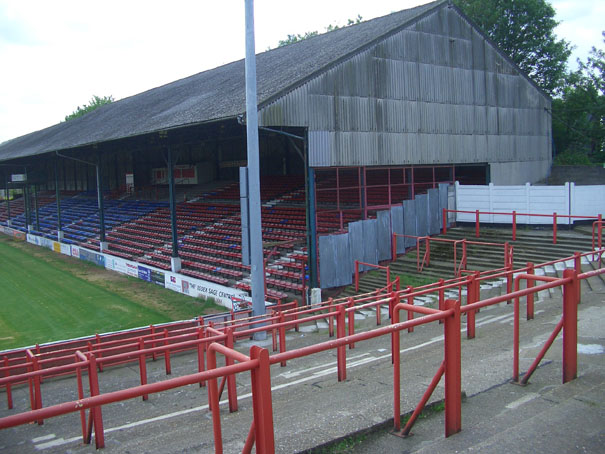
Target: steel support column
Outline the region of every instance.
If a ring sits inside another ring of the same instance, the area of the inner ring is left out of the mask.
[[[57,212],[57,239],[60,243],[63,238],[62,226],[61,213],[61,206],[59,185],[58,174],[58,157],[55,157],[54,165],[55,181],[55,192]]]
[[[264,288],[264,272],[260,192],[260,178],[257,97],[256,65],[255,52],[254,19],[254,0],[245,0],[245,46],[246,50],[245,59],[246,105],[247,157],[248,165],[249,197],[250,221],[251,281],[253,317],[266,314]],[[266,338],[266,332],[259,332],[254,335],[256,340],[262,340]]]
[[[27,183],[23,186],[24,209],[25,218],[26,230],[29,231],[31,224],[31,213],[30,209],[29,190],[28,188]]]
[[[98,156],[98,161],[95,167],[96,171],[97,195],[98,200],[99,222],[99,239],[100,251],[103,252],[107,247],[105,236],[104,209],[103,197],[102,186],[102,178],[101,159],[99,154]]]
[[[40,232],[39,215],[39,211],[38,196],[37,185],[35,184],[33,185],[34,193],[34,201],[35,219],[35,223],[36,231]]]
[[[309,288],[318,288],[317,250],[317,215],[316,210],[315,177],[315,172],[314,168],[308,167],[308,176],[309,180],[308,184],[309,188],[308,198],[309,214],[309,223],[310,233],[308,249],[309,263],[308,261],[309,271]]]
[[[171,229],[172,249],[171,260],[171,270],[174,272],[179,272],[181,268],[181,262],[178,253],[178,240],[177,223],[174,176],[174,166],[171,147],[167,145],[167,160],[169,188],[169,199],[170,207]]]
[[[8,180],[8,176],[6,176],[5,179],[5,189],[6,195],[5,193],[6,198],[7,214],[7,225],[10,226],[11,222],[10,201],[9,191]]]

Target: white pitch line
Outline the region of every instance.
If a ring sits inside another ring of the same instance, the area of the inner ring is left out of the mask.
[[[201,406],[195,407],[129,423],[123,425],[105,429],[103,433],[110,433],[176,417],[209,409],[207,404]],[[276,391],[310,381],[315,380],[320,377],[335,373],[338,369],[331,363],[323,365],[326,369],[315,372],[311,375],[278,385],[272,386],[272,391]],[[49,442],[35,445],[36,449],[41,450],[49,448],[73,443],[81,440],[81,435],[66,439],[60,438]],[[348,369],[382,360],[391,357],[391,352],[384,355],[360,359],[359,361],[347,362],[347,369]],[[444,337],[441,335],[423,343],[400,350],[401,353],[413,351],[433,344],[442,341]],[[483,320],[482,324],[486,324],[494,322],[503,317],[509,317],[507,313],[505,316],[495,317],[489,320]],[[252,393],[247,393],[242,395],[238,395],[238,401],[252,397]],[[219,402],[219,405],[227,404],[229,400],[225,399]],[[369,353],[357,355],[356,357],[360,358]],[[460,330],[465,333],[466,328]],[[316,369],[322,366],[315,366]]]

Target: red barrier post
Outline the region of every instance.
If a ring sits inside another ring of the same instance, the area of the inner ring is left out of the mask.
[[[208,392],[209,406],[212,416],[214,438],[215,452],[220,454],[223,452],[222,439],[222,435],[220,415],[218,383],[217,378],[208,379]],[[216,369],[217,366],[216,361],[216,353],[210,349],[208,352],[208,370]]]
[[[527,306],[526,311],[527,311],[526,316],[527,320],[530,320],[534,318],[534,292],[527,294],[526,301]],[[535,265],[531,262],[527,262],[527,274],[534,275],[535,271]],[[533,279],[527,279],[526,287],[529,288],[534,287],[535,284]]]
[[[447,211],[449,211],[445,208],[443,208],[442,211],[442,234],[445,235],[447,234]]]
[[[279,317],[279,324],[281,325],[279,328],[279,352],[282,353],[286,351],[286,339],[285,326],[283,326],[283,323],[285,323],[285,318],[283,312],[280,312]],[[280,364],[281,367],[286,367],[286,361],[281,361]]]
[[[277,329],[273,329],[271,330],[272,340],[272,352],[276,352],[278,348],[277,345]],[[272,311],[272,315],[271,317],[273,318],[278,315],[278,311],[274,310]],[[271,322],[271,324],[275,324],[278,322],[274,318]]]
[[[235,374],[230,374],[226,377],[227,383],[228,396],[229,406],[229,412],[236,412],[238,409],[237,395],[236,384],[236,379]],[[234,343],[233,328],[230,327],[225,329],[225,333],[227,336],[225,340],[225,346],[233,351],[234,347]],[[234,359],[229,355],[225,355],[225,365],[228,366],[235,364]]]
[[[411,310],[407,310],[407,320],[409,321],[414,319],[414,314]],[[414,304],[414,297],[412,296],[408,296],[407,301],[408,299],[408,304],[413,306]],[[412,286],[408,286],[407,290],[410,295],[413,291],[413,287]],[[412,333],[414,331],[414,327],[413,326],[408,328],[408,333]]]
[[[426,264],[428,266],[430,266],[430,237],[427,236],[426,239],[426,259],[427,257]]]
[[[100,359],[102,356],[101,349],[101,338],[99,334],[95,332],[96,344],[97,348],[96,359]],[[104,368],[103,364],[102,363],[98,363],[98,368],[99,372],[103,372]]]
[[[30,409],[33,410],[36,408],[36,403],[34,391],[34,383],[33,378],[29,377],[28,382],[30,402]],[[27,365],[26,372],[33,372],[33,363],[32,359],[34,355],[33,354],[30,349],[26,349],[26,359]]]
[[[462,246],[462,253],[463,255],[461,260],[462,262],[462,270],[466,270],[467,268],[467,246],[466,239],[463,239]]]
[[[504,245],[504,265],[505,269],[509,264],[510,260],[509,254],[510,254],[509,246],[508,242],[505,242]]]
[[[344,346],[337,347],[337,359],[338,381],[344,381],[346,378],[346,346],[342,345]],[[345,319],[346,313],[344,304],[340,304],[338,307],[337,322],[337,338],[345,337]]]
[[[520,298],[515,296],[514,301],[514,307],[513,330],[513,375],[512,380],[517,383],[519,382],[519,358],[520,342],[519,340],[520,336],[519,329],[520,316],[519,312],[520,308]],[[518,285],[519,281],[517,279],[515,282],[515,290],[517,290]]]
[[[513,266],[514,265],[510,264],[506,266],[507,270],[507,277],[506,275],[507,281],[507,292],[508,294],[512,293],[513,281]],[[507,300],[507,304],[511,304],[511,300]]]
[[[90,409],[89,416],[89,430],[86,438],[86,444],[90,444],[92,432],[91,424],[94,424],[95,436],[95,445],[97,449],[104,448],[104,432],[101,406],[97,406]],[[94,354],[90,353],[88,355],[89,367],[88,372],[89,378],[90,396],[96,396],[100,394],[98,379],[96,358]]]
[[[445,290],[443,287],[444,283],[444,279],[439,279],[438,284],[439,288],[438,293],[439,296],[438,305],[439,310],[445,310]],[[443,324],[444,323],[443,319],[439,319],[439,324]]]
[[[516,212],[517,211],[513,210],[512,215],[512,240],[515,241],[516,241],[516,236],[517,224],[516,219],[517,217]]]
[[[167,375],[171,375],[171,366],[170,355],[170,351],[168,348],[164,351],[165,367],[166,373]],[[169,337],[167,328],[164,331],[164,346],[168,346],[168,337]]]
[[[576,273],[576,275],[578,275],[582,273],[581,264],[581,254],[578,252],[574,252],[574,269]],[[581,302],[581,284],[582,283],[578,282],[577,289],[577,301],[579,305]]]
[[[328,317],[329,333],[329,337],[333,337],[334,335],[334,317],[335,316],[331,315]],[[328,301],[328,312],[331,313],[332,311],[333,298],[331,296]]]
[[[466,305],[472,304],[477,301],[475,294],[475,274],[468,276],[467,285],[467,296]],[[466,313],[467,319],[467,339],[475,339],[475,311],[471,310]]]
[[[40,374],[34,377],[34,397],[35,409],[42,409],[41,381]],[[33,371],[37,371],[41,369],[37,357],[33,355],[32,359],[33,367]],[[37,421],[38,425],[43,425],[43,420],[41,419]]]
[[[563,291],[563,383],[567,383],[577,377],[577,292],[576,287],[579,283],[575,270],[568,269],[564,270],[563,277],[572,279],[569,283],[564,284]]]
[[[393,416],[394,422],[394,430],[399,431],[401,427],[401,404],[401,400],[400,353],[400,331],[393,331],[391,334],[392,362],[393,366],[393,380],[394,412]],[[399,310],[393,310],[392,315],[391,324],[399,324]],[[395,307],[398,303],[398,296],[392,295],[389,304],[391,307]]]
[[[597,238],[598,248],[599,250],[602,249],[602,241],[603,225],[602,214],[598,214],[598,223],[597,230],[598,234]]]
[[[476,238],[479,238],[480,236],[480,217],[479,210],[476,210],[475,230],[475,234]]]
[[[76,367],[76,374],[78,393],[78,399],[83,399],[84,395],[82,379],[82,374],[81,367]],[[86,444],[86,417],[85,410],[80,410],[80,416],[82,432],[83,439],[83,443]],[[78,362],[80,358],[79,359],[78,353],[80,352],[75,352],[75,362]]]
[[[200,342],[197,344],[198,364],[198,372],[203,372],[205,369],[205,356],[206,342]],[[205,336],[204,331],[204,327],[200,326],[198,329],[197,336],[198,340],[204,339]],[[203,379],[200,383],[200,387],[205,386],[205,382]]]
[[[355,291],[359,291],[359,261],[357,260],[356,259],[354,263],[355,267]]]
[[[393,233],[392,236],[392,261],[396,261],[397,257],[397,237],[395,233]]]
[[[461,350],[460,315],[460,305],[459,301],[453,300],[446,300],[445,305],[446,310],[453,309],[453,314],[445,319],[444,331],[445,343],[444,341],[445,351],[445,438],[453,435],[461,430]]]
[[[153,324],[150,324],[150,328],[151,338],[150,336],[151,343],[151,347],[152,349],[156,347],[155,338],[155,328]],[[155,361],[156,361],[157,357],[157,353],[153,351],[152,356],[152,360]]]
[[[377,304],[375,308],[376,312],[376,324],[379,325],[381,324],[381,304]],[[387,287],[388,294],[392,293],[392,286],[390,283]],[[380,291],[376,289],[376,299],[379,300],[380,298]]]
[[[348,335],[350,336],[354,334],[355,332],[355,312],[354,310],[350,310],[348,313]],[[355,303],[352,297],[351,296],[348,300],[348,308],[350,309],[354,309]],[[354,347],[354,343],[350,343],[349,345],[349,349],[353,349]]]
[[[259,366],[251,370],[252,397],[255,433],[256,451],[259,454],[271,454],[275,452],[274,435],[274,427],[272,409],[271,378],[270,370],[269,355],[268,351],[257,346],[252,346],[250,350],[250,358],[259,361]]]
[[[7,405],[9,410],[13,408],[13,401],[12,396],[11,383],[7,383],[6,385],[7,401]],[[5,356],[4,359],[4,364],[6,368],[8,368],[9,364],[9,360],[7,356]],[[7,369],[5,373],[5,375],[7,378],[10,374],[9,370]]]
[[[147,384],[146,360],[145,354],[146,353],[140,353],[139,356],[140,381],[141,385]],[[143,338],[139,338],[139,350],[144,350],[145,348]],[[143,395],[141,400],[145,401],[148,400],[148,395]]]
[[[557,214],[555,211],[553,214],[553,244],[557,244]]]

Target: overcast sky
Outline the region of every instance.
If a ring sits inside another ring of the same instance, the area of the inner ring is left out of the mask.
[[[112,96],[117,100],[244,57],[244,0],[201,1],[185,0],[119,0],[88,1],[82,0],[0,0],[0,142],[59,123],[79,105],[85,104],[93,95]],[[328,24],[342,25],[359,14],[365,20],[428,2],[421,0],[255,0],[256,52],[275,46],[288,35],[313,30],[323,31]],[[601,0],[552,0],[560,25],[557,30],[558,36],[569,41],[577,47],[572,57],[585,59],[591,46],[602,47],[601,32],[604,28],[605,2]]]

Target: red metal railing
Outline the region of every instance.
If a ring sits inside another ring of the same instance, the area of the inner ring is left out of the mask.
[[[476,211],[456,210],[451,210],[443,208],[443,224],[442,228],[444,235],[447,231],[447,213],[456,213],[475,214],[475,235],[478,239],[480,236],[480,215],[511,216],[512,228],[512,240],[516,241],[517,219],[518,216],[550,218],[552,219],[553,232],[553,244],[557,244],[557,227],[559,219],[568,219],[569,223],[572,219],[585,220],[602,219],[602,215],[594,216],[561,215],[555,212],[551,214],[519,213],[515,211],[509,212],[494,212],[475,210]]]
[[[354,264],[355,270],[354,280],[355,284],[355,290],[358,291],[359,289],[359,265],[363,265],[377,269],[381,269],[386,271],[386,279],[387,287],[391,283],[390,272],[390,268],[387,266],[379,266],[381,265],[367,263],[355,260]]]
[[[461,276],[464,271],[466,271],[468,262],[468,254],[467,245],[474,245],[484,247],[494,247],[503,249],[504,266],[512,265],[513,257],[513,248],[508,242],[502,243],[480,242],[463,239],[459,240],[426,236],[419,236],[398,234],[394,233],[392,236],[392,260],[395,261],[397,256],[397,238],[413,238],[416,243],[417,267],[418,272],[422,272],[425,266],[430,266],[431,252],[431,242],[446,243],[452,244],[453,248],[453,267],[455,276]],[[423,241],[425,245],[425,250],[421,260],[421,245]],[[458,249],[459,245],[461,249],[461,255],[458,259]]]
[[[76,351],[73,364],[53,366],[45,369],[41,367],[41,353],[27,352],[29,360],[27,373],[0,378],[0,386],[6,386],[9,400],[9,385],[25,381],[30,383],[31,411],[0,420],[0,428],[32,421],[42,422],[44,418],[64,413],[55,413],[61,405],[42,408],[41,382],[44,377],[70,370],[75,372],[79,380],[78,395],[82,397],[81,370],[88,365],[92,405],[73,407],[71,411],[80,411],[84,438],[90,441],[92,428],[99,432],[95,437],[97,442],[103,442],[101,406],[110,402],[148,395],[171,387],[159,389],[152,386],[169,382],[173,384],[172,378],[149,386],[146,382],[146,360],[156,354],[165,356],[167,374],[169,372],[169,351],[193,347],[198,349],[198,373],[187,377],[195,376],[201,385],[206,380],[214,379],[209,404],[212,410],[218,409],[219,386],[216,380],[220,375],[202,375],[215,369],[216,359],[210,359],[210,349],[226,354],[228,373],[224,373],[220,390],[227,386],[230,411],[237,411],[237,399],[233,371],[251,370],[256,367],[237,369],[235,361],[245,360],[241,353],[233,352],[236,325],[241,338],[263,330],[280,333],[279,353],[267,358],[268,363],[285,365],[287,360],[335,348],[337,352],[338,380],[346,379],[346,346],[353,348],[356,342],[390,334],[393,362],[397,362],[399,331],[435,321],[445,321],[446,355],[421,403],[423,407],[442,375],[446,376],[446,436],[460,430],[459,394],[460,314],[467,313],[467,337],[474,337],[474,313],[482,307],[513,299],[515,303],[513,378],[518,381],[519,298],[526,295],[528,319],[533,317],[533,306],[530,313],[530,298],[534,293],[558,286],[564,286],[564,317],[550,337],[554,340],[559,330],[564,329],[564,380],[573,379],[578,363],[572,346],[577,318],[574,308],[579,300],[579,287],[578,280],[605,273],[605,269],[583,274],[578,273],[581,257],[605,252],[598,250],[539,265],[544,266],[573,259],[576,270],[566,270],[563,278],[539,277],[532,273],[534,265],[513,272],[509,263],[506,269],[473,274],[416,288],[396,289],[397,281],[383,288],[356,298],[329,300],[313,306],[291,307],[265,319],[271,322],[258,327],[258,318],[239,320],[226,320],[222,332],[212,326],[198,327],[198,338],[189,340],[180,333],[173,338],[179,342],[159,341],[154,332],[139,337],[137,351],[111,351],[117,346],[112,345],[84,353]],[[103,363],[111,364],[133,359],[139,362],[141,386],[111,393],[116,400],[102,400],[98,394],[98,379],[95,372]],[[320,319],[335,320],[338,339],[287,352],[285,342],[285,330]],[[270,409],[266,408],[266,389],[257,395],[265,395],[265,404],[258,400],[254,405],[254,421],[245,445],[249,450],[255,438],[258,452],[262,443],[270,449],[273,435],[268,435]],[[388,305],[392,320],[391,325],[362,333],[354,333],[354,311],[372,307],[376,308],[378,325],[380,321],[378,314],[382,305]],[[511,277],[518,272],[514,290],[507,288],[507,294],[479,302],[479,281],[504,276]],[[414,306],[413,298],[435,292],[439,293],[439,309]],[[456,300],[445,300],[444,291],[456,287],[460,293],[463,286],[467,286],[467,302],[462,306]],[[213,413],[216,452],[220,452],[220,422]],[[208,371],[203,371],[203,350],[208,350]],[[408,311],[408,321],[398,322],[399,310]],[[85,429],[83,410],[90,408],[89,419]],[[398,384],[394,389],[394,402],[400,402],[396,397],[400,391]],[[519,289],[521,279],[528,282],[525,289]],[[0,369],[7,374],[9,365]],[[414,313],[423,314],[418,318],[413,318]],[[535,286],[535,281],[546,282]],[[542,358],[539,354],[535,364]],[[217,341],[226,344],[220,347]],[[260,423],[259,417],[266,418]]]
[[[597,221],[593,222],[592,229],[592,247],[593,251],[597,249],[602,249],[603,245],[603,227],[605,223],[602,219],[602,215],[599,215]],[[593,261],[597,261],[596,256],[593,256]],[[599,259],[601,256],[599,254]]]

